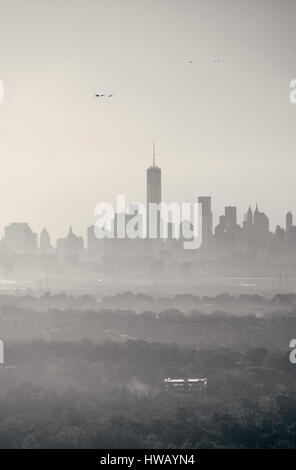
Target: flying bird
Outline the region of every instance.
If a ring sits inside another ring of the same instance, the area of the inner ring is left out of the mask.
[[[96,98],[106,97],[110,98],[113,97],[113,94],[101,94],[97,93],[93,96]]]

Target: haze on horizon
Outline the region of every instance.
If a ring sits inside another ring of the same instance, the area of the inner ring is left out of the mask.
[[[127,200],[143,202],[146,197],[146,168],[152,163],[152,139],[156,139],[157,164],[163,169],[163,199],[167,201],[193,201],[199,195],[212,195],[215,224],[225,205],[237,205],[240,222],[250,203],[269,215],[272,225],[284,223],[285,212],[292,210],[296,218],[295,198],[296,148],[295,130],[296,106],[289,102],[289,81],[296,77],[296,66],[294,48],[296,36],[294,21],[296,5],[292,0],[246,2],[241,0],[61,0],[54,2],[46,0],[0,0],[0,76],[5,88],[5,103],[0,105],[0,193],[1,217],[0,232],[11,221],[28,221],[34,231],[40,231],[45,224],[53,238],[65,236],[71,223],[76,234],[85,236],[87,226],[94,222],[93,209],[98,202],[115,202],[116,194],[125,193]],[[98,92],[115,94],[112,99],[100,101],[93,97]]]

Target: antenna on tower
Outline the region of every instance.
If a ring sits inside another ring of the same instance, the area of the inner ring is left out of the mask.
[[[153,140],[153,167],[155,167],[155,140]]]

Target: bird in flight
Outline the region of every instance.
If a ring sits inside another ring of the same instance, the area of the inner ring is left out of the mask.
[[[109,95],[96,93],[94,96],[96,97],[94,98],[101,98],[107,96],[109,98],[113,97],[113,94],[107,94]]]

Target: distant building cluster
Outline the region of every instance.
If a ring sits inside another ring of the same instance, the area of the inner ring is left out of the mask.
[[[27,223],[12,223],[4,228],[4,236],[0,243],[0,262],[2,266],[2,275],[9,278],[17,271],[28,270],[38,276],[40,272],[53,273],[69,269],[73,271],[73,265],[77,272],[100,272],[112,275],[127,272],[152,274],[172,273],[176,272],[180,274],[191,273],[196,269],[210,267],[214,269],[231,267],[241,269],[257,263],[273,266],[279,271],[287,265],[296,264],[296,225],[293,225],[293,217],[291,212],[287,212],[285,229],[277,225],[274,233],[270,231],[268,217],[256,207],[253,211],[250,206],[241,225],[237,220],[237,207],[227,206],[217,225],[213,227],[213,216],[210,196],[200,196],[197,200],[202,209],[202,246],[197,250],[183,250],[182,225],[178,239],[174,238],[168,225],[168,238],[144,239],[96,238],[94,225],[88,228],[86,243],[81,236],[75,235],[71,226],[66,237],[57,240],[56,247],[52,243],[48,232],[45,227],[38,238]],[[153,155],[153,165],[147,169],[147,206],[151,203],[162,203],[161,169],[155,165],[155,155]],[[149,211],[147,211],[147,223],[149,227]],[[127,216],[126,223],[130,220]]]

